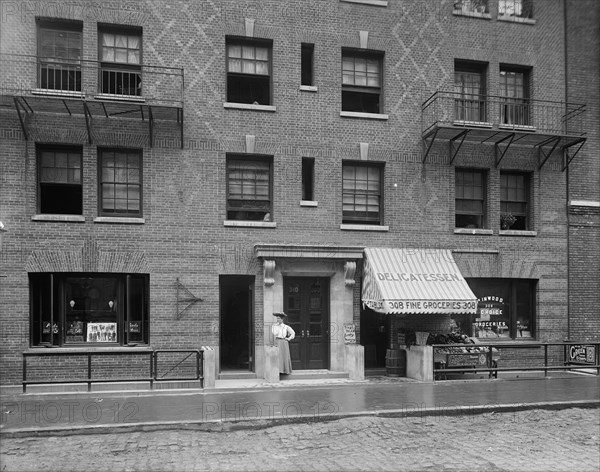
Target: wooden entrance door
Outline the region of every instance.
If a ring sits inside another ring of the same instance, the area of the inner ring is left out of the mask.
[[[284,282],[284,311],[288,316],[287,323],[294,329],[296,336],[290,343],[290,352],[292,360],[292,366],[294,370],[311,369],[329,369],[329,280],[325,278],[297,277],[285,277]]]

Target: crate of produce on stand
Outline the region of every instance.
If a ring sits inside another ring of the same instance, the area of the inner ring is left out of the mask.
[[[465,335],[451,333],[448,335],[438,335],[428,341],[435,345],[433,354],[435,368],[447,370],[450,372],[461,373],[467,372],[471,369],[486,368],[492,368],[497,367],[500,354],[496,348],[492,348],[491,353],[489,347],[481,346],[477,346],[477,341]],[[436,372],[436,378],[440,378],[442,372]],[[497,376],[497,372],[493,372],[493,376]],[[441,344],[447,344],[447,346],[438,346]],[[492,376],[492,372],[490,372],[490,377]]]

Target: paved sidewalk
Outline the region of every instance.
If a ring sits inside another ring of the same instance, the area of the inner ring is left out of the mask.
[[[565,377],[455,381],[425,383],[399,378],[377,377],[358,382],[341,379],[284,381],[277,384],[268,384],[258,380],[246,381],[221,381],[216,389],[207,390],[131,391],[79,393],[25,394],[5,395],[0,398],[1,413],[0,432],[5,437],[51,434],[88,433],[188,428],[192,429],[217,430],[226,424],[228,428],[244,428],[286,423],[326,420],[357,416],[419,417],[454,414],[472,414],[484,412],[515,411],[534,408],[600,407],[600,377],[592,375],[572,375]]]

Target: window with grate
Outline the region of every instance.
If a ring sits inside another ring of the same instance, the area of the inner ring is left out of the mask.
[[[142,96],[142,32],[141,28],[130,29],[111,26],[101,26],[99,33],[99,55],[101,60],[100,85],[101,93],[126,96]]]
[[[82,30],[82,22],[65,22],[45,20],[38,20],[38,86],[43,89],[61,91],[81,92]]]

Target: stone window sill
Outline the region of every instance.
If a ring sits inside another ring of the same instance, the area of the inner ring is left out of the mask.
[[[229,227],[245,227],[268,228],[277,228],[277,222],[249,221],[225,220],[224,222],[224,226]]]
[[[318,206],[318,202],[317,201],[307,200],[301,200],[300,202],[300,206],[307,207],[316,207]]]
[[[101,100],[112,100],[117,101],[134,102],[138,102],[142,103],[146,101],[143,97],[135,95],[128,95],[106,94],[97,94],[94,98]]]
[[[383,7],[387,7],[388,5],[388,0],[340,0],[340,2],[347,3],[354,3],[367,5]]]
[[[511,16],[503,15],[498,15],[497,20],[500,21],[516,23],[520,23],[533,25],[537,24],[535,19],[524,18]]]
[[[94,223],[108,223],[129,224],[145,224],[145,218],[123,217],[95,217],[93,220]]]
[[[84,94],[81,92],[69,91],[65,91],[50,89],[38,89],[40,88],[32,90],[32,94],[37,95],[55,96],[59,97],[74,98],[84,98]]]
[[[461,16],[475,18],[490,20],[491,20],[491,14],[482,12],[471,11],[453,10],[453,15],[457,16]]]
[[[537,231],[515,230],[500,230],[499,233],[500,236],[516,236],[533,237],[537,236]]]
[[[316,86],[300,85],[300,91],[311,92],[318,92],[318,87]]]
[[[371,225],[349,224],[341,224],[340,227],[341,230],[354,231],[366,231],[385,232],[389,231],[389,226],[385,225]]]
[[[454,230],[454,234],[480,235],[493,235],[493,230],[491,229],[469,228],[455,228]]]
[[[377,120],[388,120],[390,115],[384,114],[369,113],[355,112],[341,111],[340,114],[341,117],[356,118],[368,119]]]
[[[231,109],[248,110],[257,111],[276,112],[276,106],[266,105],[248,104],[240,103],[224,102],[223,107],[227,109]]]
[[[31,216],[32,221],[59,222],[70,222],[85,223],[85,217],[81,215],[71,215],[49,214],[39,214]]]

